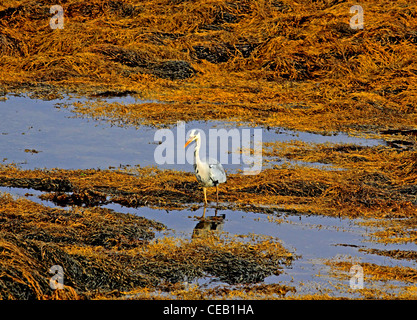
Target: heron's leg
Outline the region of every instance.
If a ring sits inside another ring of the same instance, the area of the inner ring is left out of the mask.
[[[206,210],[207,206],[205,204],[203,214],[201,218],[204,219],[205,219]]]
[[[206,189],[207,188],[203,187],[204,196],[205,204],[207,204],[207,202]]]
[[[217,206],[219,201],[218,194],[218,185],[216,185],[216,189],[217,201]]]

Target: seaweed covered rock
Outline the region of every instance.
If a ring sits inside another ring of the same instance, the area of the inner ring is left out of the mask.
[[[112,61],[120,63],[129,67],[136,68],[135,71],[142,73],[146,73],[151,74],[159,78],[174,80],[179,80],[192,77],[196,72],[189,62],[173,60],[161,61],[152,60],[146,52],[142,52],[139,50],[127,49],[112,45],[100,45],[92,48],[92,51],[100,53]]]
[[[0,196],[0,222],[2,227],[0,234],[0,297],[4,299],[43,299],[52,297],[55,293],[49,285],[49,280],[52,276],[48,269],[57,264],[63,268],[66,295],[60,298],[85,298],[90,296],[90,292],[97,290],[104,292],[114,290],[120,291],[132,289],[137,286],[145,286],[156,280],[151,276],[144,276],[139,272],[132,271],[133,266],[128,255],[117,251],[143,245],[144,241],[153,237],[155,230],[161,230],[164,225],[142,218],[127,214],[120,214],[107,209],[78,209],[68,210],[48,208],[25,199],[14,200],[10,195],[4,194]]]
[[[46,207],[25,199],[13,199],[9,194],[0,194],[0,201],[0,298],[5,299],[84,299],[103,297],[120,297],[123,293],[145,288],[152,290],[199,278],[211,277],[232,284],[244,283],[249,284],[261,282],[270,274],[281,274],[283,265],[290,264],[294,256],[274,239],[261,239],[251,242],[242,242],[238,239],[220,237],[216,235],[186,239],[178,239],[167,237],[155,240],[154,233],[164,228],[163,224],[134,215],[118,213],[108,209],[75,207],[67,210]],[[50,268],[58,268],[62,270],[62,287],[57,290],[49,284],[54,275]]]

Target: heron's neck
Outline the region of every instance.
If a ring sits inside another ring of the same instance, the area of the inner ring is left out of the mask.
[[[202,162],[201,161],[199,156],[200,146],[201,148],[201,143],[199,139],[198,140],[197,138],[194,152],[194,156],[195,164]]]

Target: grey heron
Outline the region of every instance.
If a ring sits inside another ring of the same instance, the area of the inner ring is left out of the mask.
[[[193,165],[196,177],[199,183],[202,185],[203,189],[205,204],[207,204],[206,188],[216,186],[217,204],[218,202],[218,184],[226,182],[226,175],[225,171],[223,167],[217,160],[210,158],[205,161],[201,161],[199,154],[200,149],[201,145],[201,140],[200,133],[195,130],[192,130],[189,138],[184,147],[184,148],[188,146],[191,142],[195,141],[194,160],[194,165]]]

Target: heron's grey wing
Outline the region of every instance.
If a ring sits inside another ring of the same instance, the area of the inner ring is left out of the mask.
[[[209,159],[210,177],[214,184],[215,185],[226,182],[226,180],[227,180],[225,171],[223,167],[218,161],[213,159]]]

